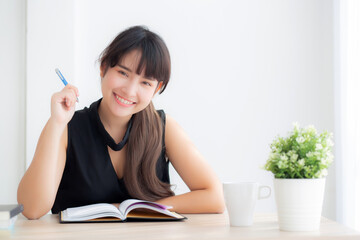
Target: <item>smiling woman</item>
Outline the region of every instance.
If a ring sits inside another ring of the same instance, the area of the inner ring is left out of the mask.
[[[182,213],[206,213],[223,212],[224,204],[221,184],[213,171],[177,123],[162,110],[155,110],[151,100],[157,92],[163,93],[169,81],[171,69],[169,52],[163,40],[156,34],[143,27],[136,26],[121,32],[102,53],[100,57],[100,67],[102,98],[92,103],[90,107],[75,112],[76,97],[80,94],[75,86],[68,85],[60,92],[53,94],[51,101],[51,115],[41,134],[32,163],[26,172],[18,187],[18,202],[24,205],[24,215],[31,219],[39,218],[51,209],[54,214],[68,208],[97,203],[119,203],[130,198],[135,198],[157,202],[167,205],[173,206],[173,210]],[[176,197],[170,187],[169,168],[170,161],[191,191]]]
[[[101,64],[102,92],[103,96],[103,100],[113,104],[110,109],[114,116],[128,116],[134,113],[136,113],[144,109],[148,106],[156,92],[158,85],[162,82],[158,82],[154,77],[144,77],[144,70],[140,73],[136,73],[136,69],[139,64],[141,54],[141,50],[132,50],[124,56],[120,62],[113,67],[106,67],[109,65],[103,61]],[[126,111],[121,107],[127,107]]]
[[[99,114],[103,122],[108,123],[109,132],[111,126],[117,125],[121,127],[131,120],[133,121],[133,129],[130,134],[128,148],[126,152],[127,164],[124,165],[123,173],[126,187],[130,194],[135,198],[144,199],[153,201],[165,197],[173,195],[168,180],[166,184],[158,179],[155,173],[156,161],[160,155],[162,148],[162,142],[163,128],[161,125],[161,121],[151,101],[160,84],[164,89],[169,81],[171,68],[170,63],[170,55],[163,41],[156,35],[146,31],[139,27],[135,27],[124,32],[117,36],[114,40],[102,54],[100,61],[100,73],[102,80],[102,88],[103,100],[99,107]],[[112,119],[116,120],[116,122],[110,123]],[[140,172],[144,173],[139,175]]]

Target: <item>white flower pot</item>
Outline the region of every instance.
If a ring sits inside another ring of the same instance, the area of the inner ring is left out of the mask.
[[[287,231],[314,231],[319,229],[322,209],[325,185],[325,178],[318,179],[274,179],[274,187],[277,209],[279,226],[280,230]]]

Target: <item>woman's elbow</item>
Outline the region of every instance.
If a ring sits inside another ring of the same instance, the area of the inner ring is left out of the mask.
[[[36,220],[40,218],[46,214],[50,211],[50,209],[38,207],[24,205],[24,211],[22,213],[27,219],[32,220]]]
[[[213,208],[214,213],[220,214],[224,213],[226,206],[225,208],[225,203],[223,198],[219,199],[216,203],[215,205],[214,203],[214,210]]]
[[[43,216],[43,215],[40,214],[34,211],[34,212],[31,211],[27,212],[29,211],[25,212],[25,210],[22,214],[29,220],[36,220]]]
[[[50,211],[52,206],[52,200],[45,197],[37,196],[39,197],[30,196],[23,191],[18,190],[17,199],[18,203],[23,205],[24,209],[22,213],[27,219],[32,220],[38,219],[40,218]]]
[[[224,213],[226,206],[225,208],[225,204],[221,204],[223,205],[219,206],[216,212],[216,213],[220,214]]]
[[[224,212],[226,207],[225,204],[222,188],[212,191],[212,196],[213,194],[212,200],[213,198],[211,212],[220,214]]]
[[[22,213],[27,219],[31,220],[35,220],[40,218],[50,211],[51,207],[47,206],[47,204],[33,203],[26,201],[20,201],[22,200],[18,198],[18,203],[23,205],[24,207],[24,209]]]

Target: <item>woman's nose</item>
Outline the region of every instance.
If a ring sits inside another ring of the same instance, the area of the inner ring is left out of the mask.
[[[123,90],[127,95],[131,97],[131,96],[135,96],[136,94],[138,85],[137,84],[137,80],[133,78],[134,79],[128,79],[130,80],[126,82],[122,88],[122,92]]]

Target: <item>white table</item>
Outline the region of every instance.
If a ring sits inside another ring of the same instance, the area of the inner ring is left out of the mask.
[[[12,232],[6,231],[0,232],[0,239],[79,239],[129,239],[133,240],[138,239],[156,240],[166,239],[266,239],[360,239],[360,232],[353,230],[328,219],[322,218],[320,230],[312,232],[287,232],[279,231],[276,214],[259,214],[255,216],[254,223],[252,227],[230,227],[227,214],[226,212],[223,214],[185,214],[188,219],[182,222],[138,222],[116,223],[92,223],[70,224],[60,224],[58,221],[58,215],[46,215],[38,220],[27,220],[23,215],[19,216]]]

